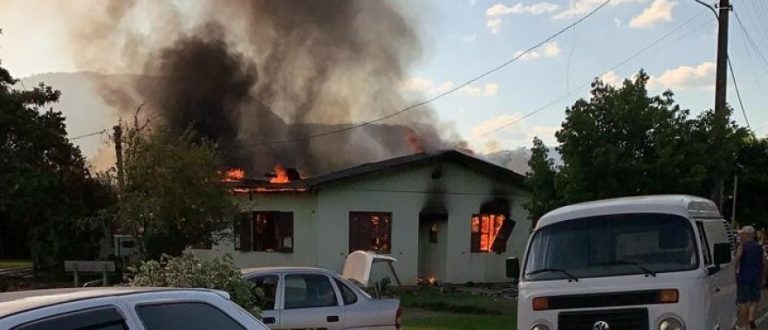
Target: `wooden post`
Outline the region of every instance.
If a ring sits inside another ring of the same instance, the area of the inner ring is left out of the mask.
[[[108,269],[108,264],[105,262],[103,265],[102,280],[102,284],[104,287],[108,286],[108,277],[107,273]]]
[[[74,285],[75,287],[79,287],[79,281],[78,270],[78,266],[76,262],[73,266],[74,281]]]

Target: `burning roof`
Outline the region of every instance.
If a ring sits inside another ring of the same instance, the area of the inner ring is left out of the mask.
[[[301,177],[295,169],[287,169],[280,166],[276,166],[273,173],[268,173],[265,179],[245,179],[237,181],[226,181],[236,193],[248,192],[264,193],[281,192],[308,192],[327,184],[374,174],[438,162],[451,162],[481,173],[492,178],[497,181],[524,188],[524,176],[506,168],[488,162],[457,150],[443,150],[438,152],[420,153],[407,156],[393,158],[377,162],[368,163],[319,176],[306,178]],[[288,181],[284,180],[282,175],[287,175]],[[297,173],[291,176],[287,174],[293,172]],[[286,174],[279,174],[282,170]]]

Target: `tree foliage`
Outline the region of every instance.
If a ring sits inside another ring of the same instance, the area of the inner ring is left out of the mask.
[[[0,68],[0,256],[24,257],[31,256],[36,263],[57,264],[67,258],[93,258],[99,254],[99,243],[111,221],[108,209],[114,202],[114,195],[108,185],[92,177],[78,148],[68,140],[63,114],[48,107],[58,101],[61,93],[42,83],[32,89],[15,89],[16,81],[5,68]]]
[[[143,261],[134,271],[134,276],[129,283],[134,286],[155,287],[202,288],[221,290],[229,293],[231,300],[258,317],[261,311],[260,302],[264,296],[263,292],[248,282],[242,279],[240,269],[236,267],[229,256],[207,260],[199,260],[191,254],[184,254],[178,258],[164,255],[158,260]]]
[[[534,195],[528,208],[535,219],[559,205],[591,200],[634,195],[680,193],[710,197],[716,182],[733,174],[737,154],[742,143],[747,139],[749,132],[732,122],[723,130],[723,139],[719,144],[712,143],[712,132],[715,120],[714,111],[708,110],[694,118],[673,101],[673,93],[669,91],[650,97],[646,87],[650,76],[641,71],[632,80],[626,79],[620,87],[608,85],[597,79],[592,85],[589,99],[580,99],[566,109],[566,118],[556,136],[559,145],[556,149],[562,157],[562,165],[554,168],[547,156],[548,149],[538,139],[534,140],[534,156],[531,160],[528,180]]]
[[[126,228],[135,234],[138,239],[140,247],[148,258],[159,258],[163,253],[178,256],[187,246],[208,242],[212,239],[211,233],[223,231],[230,224],[228,217],[235,208],[228,192],[222,184],[222,176],[219,171],[220,166],[214,145],[206,142],[198,142],[190,131],[177,136],[162,127],[146,128],[132,127],[127,131],[125,158],[125,186],[120,205],[119,217]]]

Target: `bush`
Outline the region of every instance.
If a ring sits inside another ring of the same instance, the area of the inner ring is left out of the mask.
[[[179,257],[172,257],[164,254],[159,261],[154,260],[144,261],[136,268],[130,270],[135,273],[129,284],[135,286],[192,288],[201,288],[221,290],[228,292],[231,296],[231,300],[256,316],[260,316],[259,302],[264,296],[262,291],[241,278],[241,272],[234,264],[230,256],[208,260],[200,260],[191,254],[187,253]]]

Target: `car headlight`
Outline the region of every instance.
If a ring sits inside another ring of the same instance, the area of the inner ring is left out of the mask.
[[[547,325],[541,324],[536,324],[530,329],[533,330],[550,330],[550,329]]]
[[[685,329],[683,323],[679,320],[675,318],[670,317],[663,320],[659,323],[659,325],[658,329],[661,330],[683,330]]]

